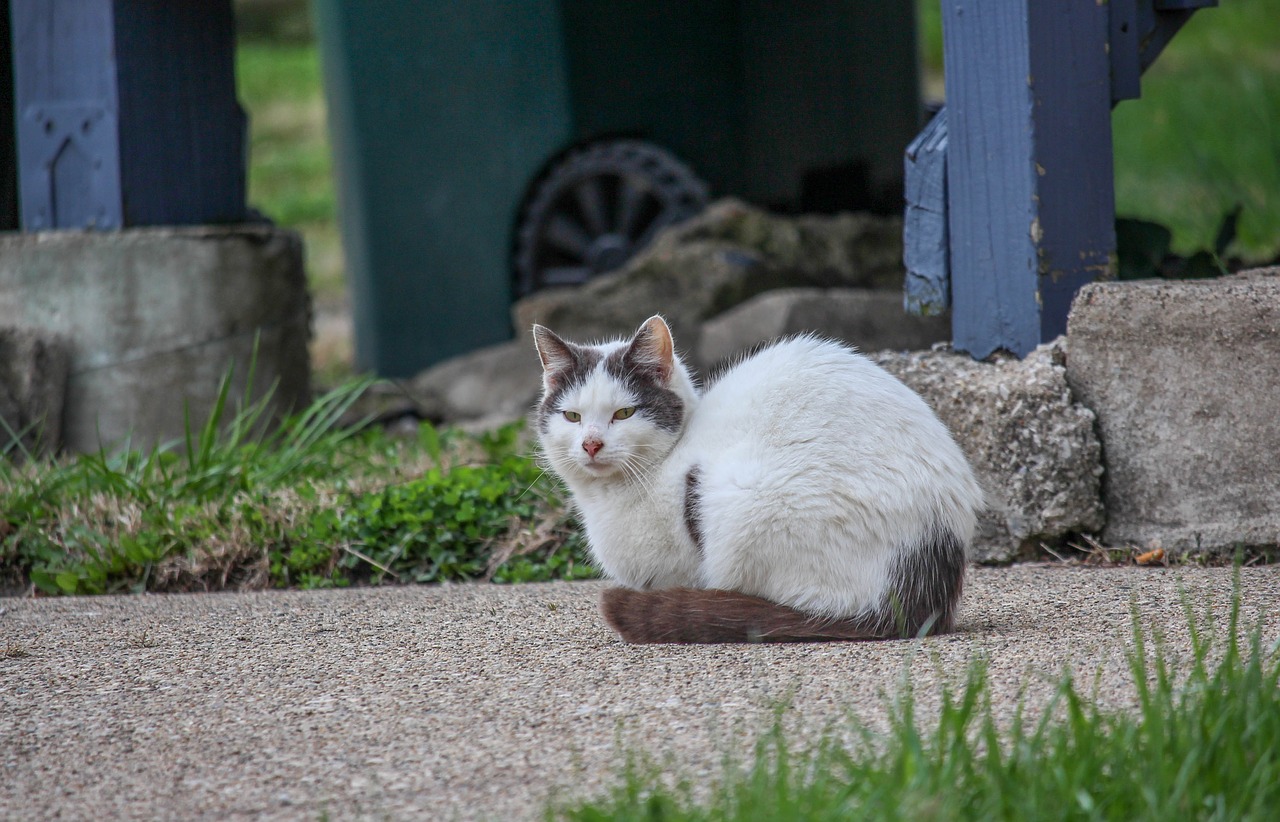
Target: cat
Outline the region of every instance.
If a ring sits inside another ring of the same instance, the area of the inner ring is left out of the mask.
[[[534,413],[542,458],[566,485],[580,514],[594,563],[619,586],[603,592],[600,609],[607,623],[628,643],[696,643],[883,639],[953,631],[971,539],[983,495],[969,464],[945,427],[917,394],[864,356],[841,344],[809,335],[784,339],[745,357],[700,389],[676,352],[670,329],[660,316],[653,316],[630,339],[588,346],[568,342],[539,324],[532,333],[543,368],[543,393]]]

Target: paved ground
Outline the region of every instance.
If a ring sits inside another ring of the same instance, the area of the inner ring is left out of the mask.
[[[348,591],[19,600],[0,600],[0,818],[220,819],[265,818],[523,819],[538,816],[548,798],[597,794],[613,782],[623,750],[642,750],[696,781],[719,773],[722,754],[770,725],[776,706],[786,699],[793,706],[785,721],[799,735],[844,722],[849,710],[873,727],[884,727],[886,695],[909,669],[926,712],[939,678],[956,682],[975,653],[988,657],[997,703],[1011,710],[1021,687],[1033,705],[1044,699],[1051,674],[1070,663],[1079,672],[1100,670],[1099,699],[1120,707],[1131,701],[1124,661],[1133,604],[1145,624],[1163,627],[1174,655],[1187,643],[1180,588],[1196,610],[1226,614],[1231,588],[1230,569],[1099,569],[1023,566],[973,571],[959,634],[930,640],[843,645],[694,647],[621,645],[605,629],[594,610],[599,583],[398,588]],[[1245,615],[1276,614],[1280,604],[1280,566],[1243,572]]]

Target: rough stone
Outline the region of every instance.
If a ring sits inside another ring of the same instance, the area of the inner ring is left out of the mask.
[[[569,338],[582,340],[610,338],[631,333],[650,315],[663,313],[678,339],[696,340],[699,323],[768,290],[792,287],[839,287],[900,289],[904,275],[901,260],[901,219],[858,214],[785,218],[763,212],[736,200],[724,200],[712,205],[701,215],[663,232],[652,244],[621,269],[596,278],[581,287],[543,290],[519,301],[513,309],[514,325],[525,330],[538,321]]]
[[[917,317],[903,312],[901,292],[855,288],[807,289],[782,289],[766,292],[706,322],[694,351],[696,362],[705,370],[761,343],[788,335],[809,331],[846,342],[863,351],[887,349],[898,350],[929,349],[933,344],[950,339],[950,321],[944,317]]]
[[[61,444],[63,410],[69,363],[69,351],[65,341],[56,335],[30,329],[0,328],[0,455],[6,454],[17,457],[46,455],[55,452]]]
[[[1067,376],[1078,397],[1096,412],[1108,471],[1104,491],[1108,511],[1107,542],[1159,546],[1170,552],[1232,552],[1238,545],[1275,548],[1280,544],[1280,447],[1280,269],[1272,268],[1214,280],[1101,283],[1087,286],[1077,295],[1069,320],[1070,353]]]
[[[1008,359],[986,364],[943,350],[908,353],[881,352],[872,358],[924,397],[951,431],[970,460],[987,495],[988,510],[980,517],[973,558],[982,563],[1006,562],[1036,554],[1041,543],[1054,544],[1075,533],[1095,533],[1103,527],[1105,518],[1101,497],[1101,450],[1094,428],[1094,412],[1073,399],[1065,374],[1066,342],[1061,338],[1034,350],[1024,360]]]
[[[272,414],[305,404],[309,397],[309,296],[306,289],[301,240],[295,233],[266,226],[131,229],[118,232],[54,232],[0,236],[0,316],[13,326],[60,334],[69,341],[70,359],[63,426],[64,446],[71,451],[91,451],[130,439],[135,448],[182,439],[185,428],[184,414],[189,408],[191,425],[201,427],[214,405],[223,377],[233,368],[228,407],[272,393]],[[252,363],[254,384],[246,385]]]
[[[527,329],[514,341],[484,348],[439,364],[421,373],[408,382],[407,389],[421,416],[436,422],[471,422],[477,427],[499,424],[524,417],[534,405],[541,388],[541,367],[530,335]]]

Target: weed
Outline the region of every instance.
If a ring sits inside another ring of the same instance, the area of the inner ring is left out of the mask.
[[[160,640],[148,631],[144,629],[129,634],[126,640],[126,645],[131,648],[138,649],[149,649],[161,646]]]
[[[183,453],[170,444],[139,453],[126,447],[110,453],[105,450],[73,459],[16,466],[0,461],[0,510],[4,510],[0,540],[0,568],[19,568],[45,593],[91,593],[146,589],[153,569],[165,559],[215,537],[232,521],[246,494],[323,477],[356,431],[336,427],[335,423],[371,381],[353,381],[319,398],[303,411],[268,429],[264,416],[270,395],[230,413],[228,401],[231,372],[227,372],[206,424],[197,432],[188,424]]]
[[[17,642],[9,641],[4,647],[0,648],[0,660],[28,658],[31,654],[30,651],[23,645]]]

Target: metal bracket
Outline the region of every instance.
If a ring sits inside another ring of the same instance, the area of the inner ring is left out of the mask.
[[[1199,8],[1217,7],[1219,0],[1109,0],[1110,36],[1108,45],[1111,63],[1111,94],[1112,106],[1121,101],[1140,97],[1140,76],[1156,59],[1177,32]]]
[[[95,103],[46,103],[30,106],[22,112],[17,127],[21,147],[20,166],[24,230],[33,231],[67,228],[92,229],[116,229],[122,226],[117,117],[114,111]]]

